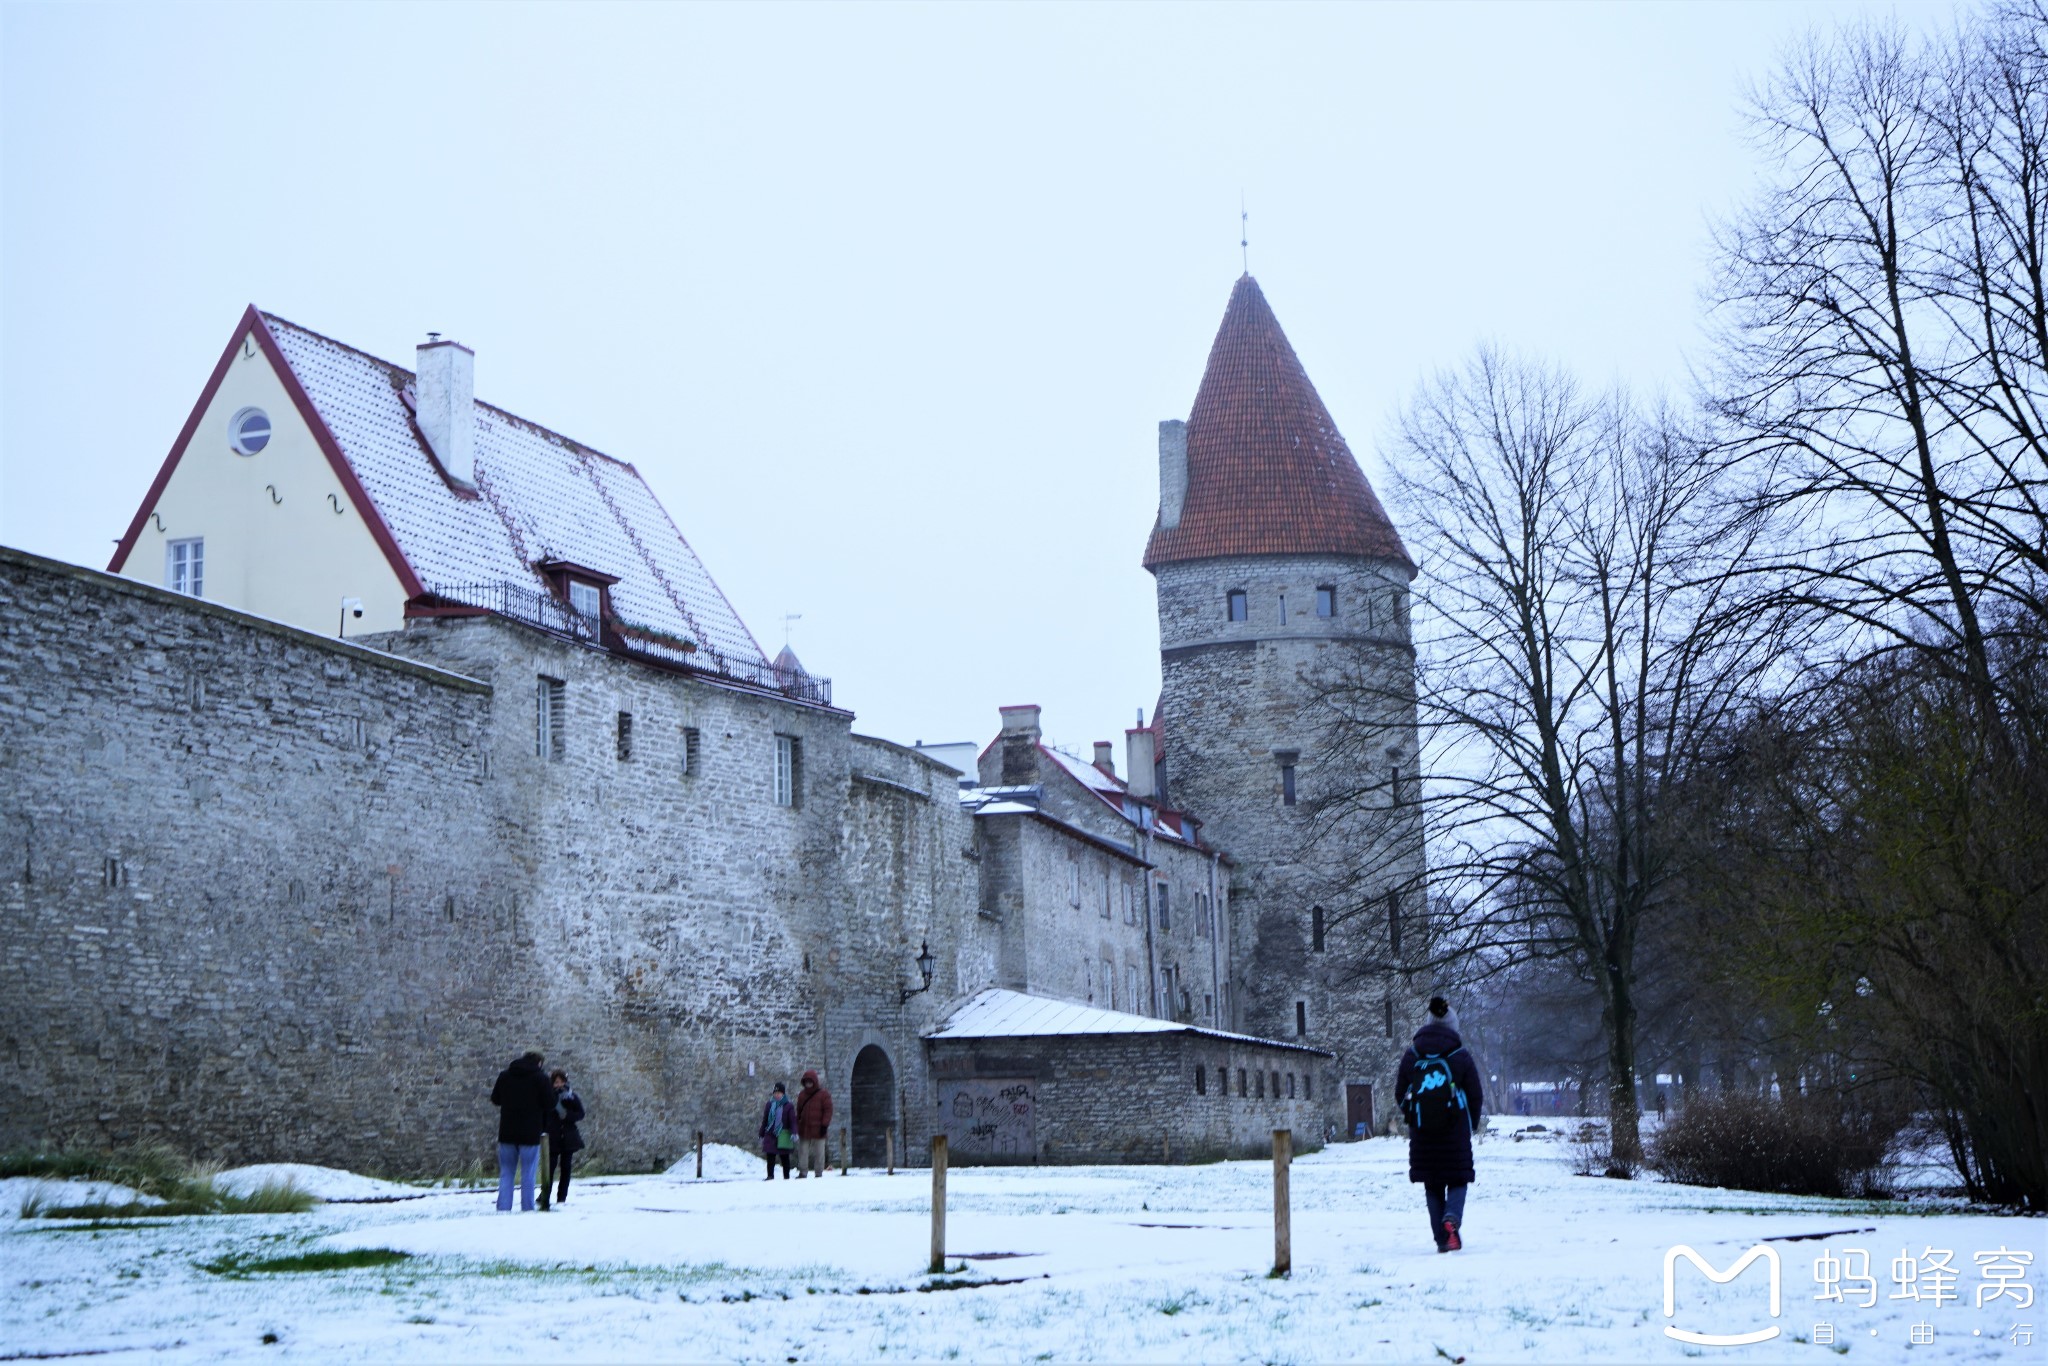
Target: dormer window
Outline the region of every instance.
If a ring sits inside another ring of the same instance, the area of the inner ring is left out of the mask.
[[[598,585],[571,578],[568,585],[568,594],[572,610],[588,620],[595,622],[600,618],[602,605],[602,590]]]
[[[567,605],[571,619],[567,624],[572,633],[608,643],[607,618],[609,614],[608,589],[620,581],[617,577],[590,567],[558,559],[547,559],[537,563],[535,567],[546,579],[559,600]]]

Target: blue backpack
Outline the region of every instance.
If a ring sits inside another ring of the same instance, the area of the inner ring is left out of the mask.
[[[1413,1080],[1401,1099],[1412,1127],[1421,1132],[1437,1133],[1468,1122],[1466,1095],[1455,1083],[1449,1058],[1464,1050],[1460,1047],[1449,1054],[1422,1055],[1416,1059]]]

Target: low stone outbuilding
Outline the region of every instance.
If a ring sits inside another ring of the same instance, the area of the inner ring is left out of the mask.
[[[950,1160],[968,1164],[1181,1162],[1258,1156],[1269,1152],[1274,1129],[1290,1129],[1297,1152],[1322,1146],[1328,1101],[1338,1080],[1326,1050],[989,988],[953,1008],[924,1038],[937,1111],[932,1130],[947,1134]]]

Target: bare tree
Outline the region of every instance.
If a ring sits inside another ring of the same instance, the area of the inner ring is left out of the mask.
[[[1640,1157],[1637,1109],[1638,952],[1646,919],[1658,913],[1684,843],[1662,821],[1662,796],[1769,663],[1755,619],[1737,609],[1732,590],[1753,544],[1748,524],[1721,520],[1717,463],[1666,414],[1644,414],[1621,395],[1587,397],[1565,375],[1483,351],[1463,372],[1434,380],[1405,411],[1389,462],[1424,571],[1416,588],[1417,714],[1431,764],[1423,783],[1331,793],[1314,812],[1319,823],[1346,823],[1363,807],[1412,806],[1427,819],[1435,922],[1390,959],[1411,970],[1461,963],[1484,973],[1539,959],[1572,964],[1597,990],[1605,1040],[1614,1165],[1625,1170]],[[1369,758],[1386,745],[1387,696],[1367,660],[1324,691],[1338,744]],[[1376,886],[1381,869],[1358,867],[1355,886]]]
[[[1986,620],[2040,615],[2048,579],[2048,386],[2048,66],[2040,4],[2011,5],[1964,25],[1945,47],[1919,42],[1895,22],[1866,24],[1804,43],[1753,98],[1752,125],[1769,170],[1765,190],[1721,232],[1716,295],[1721,344],[1711,400],[1747,465],[1757,506],[1778,518],[1781,552],[1755,569],[1783,575],[1790,599],[1812,610],[1814,624],[1841,637],[1833,655],[1850,660],[1901,647],[1960,669],[1987,720],[2000,710]]]

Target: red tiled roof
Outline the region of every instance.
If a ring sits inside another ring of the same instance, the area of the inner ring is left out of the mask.
[[[1187,426],[1188,487],[1181,520],[1171,529],[1155,524],[1144,559],[1145,566],[1210,557],[1280,554],[1336,554],[1410,561],[1403,544],[1308,377],[1255,280],[1247,274],[1238,279],[1213,345]]]

